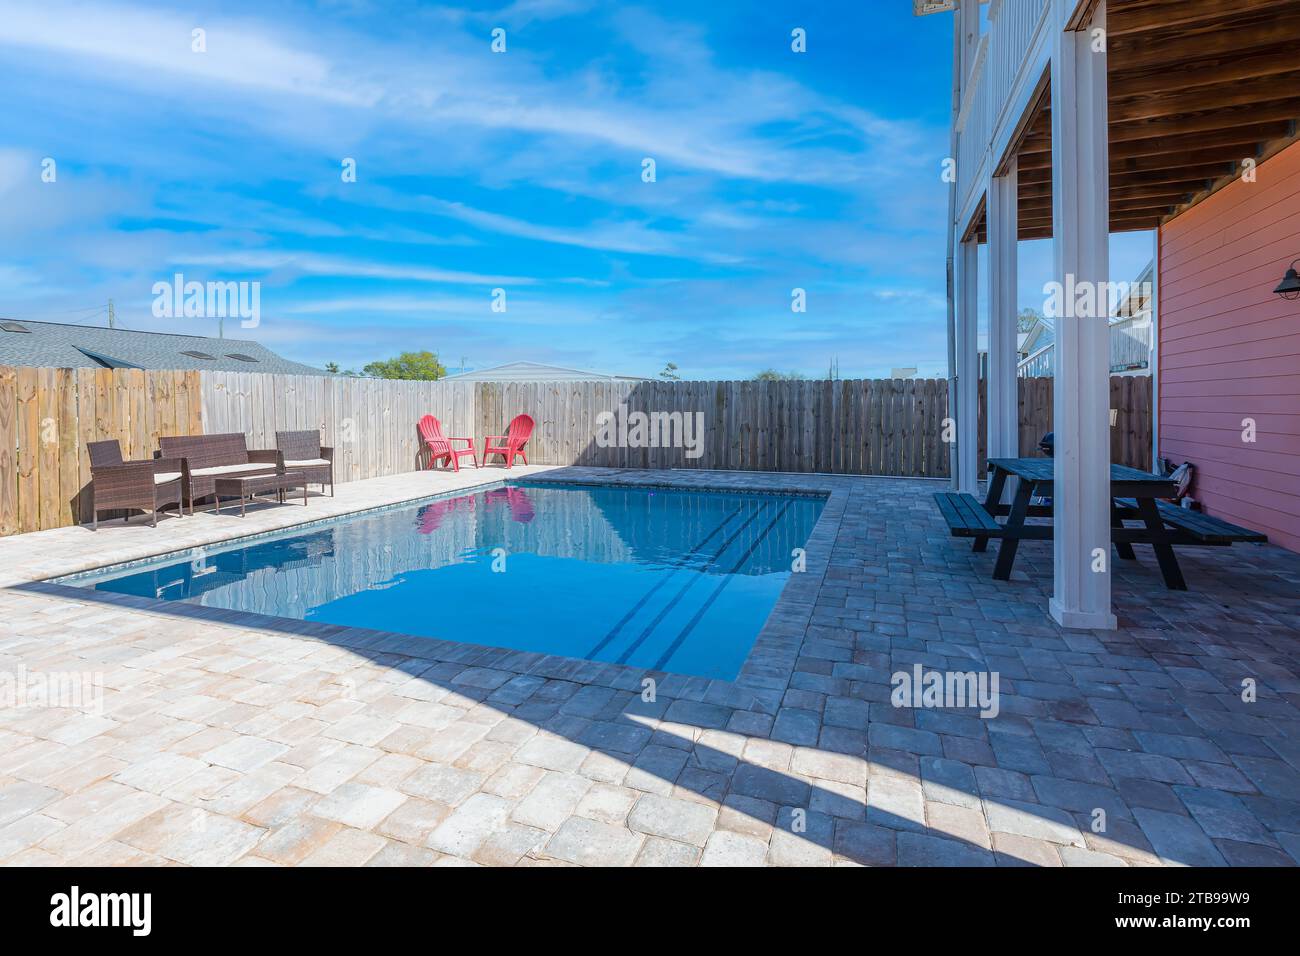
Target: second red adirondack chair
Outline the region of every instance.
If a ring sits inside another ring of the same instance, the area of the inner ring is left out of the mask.
[[[444,435],[439,420],[431,415],[424,415],[418,425],[420,435],[430,453],[429,468],[433,468],[438,461],[447,459],[455,471],[459,471],[459,458],[469,455],[477,468],[478,462],[475,452],[473,439],[464,437],[449,437]],[[456,449],[452,443],[459,441],[468,442],[468,448]]]
[[[524,413],[515,417],[509,424],[506,435],[486,436],[482,463],[486,464],[489,456],[495,454],[504,456],[506,469],[512,467],[515,456],[522,457],[526,466],[528,462],[524,448],[534,428],[534,420]]]

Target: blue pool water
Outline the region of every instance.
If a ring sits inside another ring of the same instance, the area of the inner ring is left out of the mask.
[[[67,582],[103,590],[230,609],[611,662],[724,679],[735,678],[791,571],[794,549],[804,547],[825,502],[813,497],[524,483],[339,520],[234,545],[165,556],[147,564],[105,569]]]

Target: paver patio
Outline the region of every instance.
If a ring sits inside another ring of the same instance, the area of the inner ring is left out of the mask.
[[[96,713],[32,706],[0,711],[0,860],[8,864],[725,865],[1010,865],[1291,864],[1300,856],[1300,721],[1296,659],[1300,636],[1300,556],[1266,545],[1181,552],[1190,592],[1165,591],[1149,549],[1115,567],[1116,632],[1062,631],[1045,612],[1051,585],[1051,543],[1024,543],[1010,583],[990,579],[996,548],[979,555],[949,536],[929,497],[941,484],[917,480],[690,472],[530,468],[512,476],[767,489],[821,489],[831,496],[808,548],[808,571],[793,576],[738,681],[730,683],[511,651],[22,583],[29,580],[503,478],[501,471],[403,475],[340,486],[337,499],[313,498],[310,508],[260,506],[241,519],[202,514],[146,526],[59,529],[0,540],[0,672],[29,675],[73,671],[103,674],[103,706]],[[1001,687],[999,716],[985,720],[972,710],[892,707],[890,676],[918,664],[937,671],[996,671]],[[1242,701],[1244,679],[1256,682],[1257,701]],[[645,677],[656,679],[654,700],[642,699]]]

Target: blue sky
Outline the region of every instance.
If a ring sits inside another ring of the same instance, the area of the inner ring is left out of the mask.
[[[355,368],[406,349],[431,348],[451,367],[529,360],[628,374],[655,374],[671,360],[690,378],[748,377],[766,366],[821,374],[835,357],[844,377],[886,374],[899,365],[936,373],[945,366],[944,230],[951,44],[950,17],[913,18],[908,2],[657,2],[643,5],[574,0],[442,4],[349,2],[164,5],[0,3],[0,78],[7,95],[0,121],[0,316],[100,324],[109,297],[125,327],[216,334],[214,319],[154,319],[152,285],[181,271],[187,279],[261,282],[261,325],[225,334],[256,339],[292,359]],[[1038,304],[1051,259],[1048,243],[1026,244],[1022,251],[1021,299]],[[1115,278],[1132,278],[1150,253],[1149,235],[1117,251]],[[790,32],[806,29],[807,53],[791,52]],[[342,182],[342,159],[356,159],[357,182]],[[807,291],[806,313],[789,308],[795,287]],[[41,182],[41,161],[56,160],[57,181]],[[491,52],[491,32],[505,29],[506,53]],[[657,182],[642,182],[642,160],[655,159]],[[193,29],[206,31],[206,53],[191,51]],[[505,289],[506,312],[492,312],[494,288]]]

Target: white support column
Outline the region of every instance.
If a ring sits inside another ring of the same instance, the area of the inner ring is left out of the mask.
[[[959,236],[955,266],[955,283],[957,358],[957,400],[956,431],[958,464],[957,469],[957,490],[964,493],[978,494],[978,347],[978,243],[973,239],[963,242]]]
[[[1017,265],[1018,169],[1014,158],[1005,176],[991,178],[988,193],[987,213],[988,217],[989,313],[987,400],[988,452],[990,457],[1016,457],[1019,453],[1017,318]]]
[[[1049,606],[1052,616],[1062,627],[1115,628],[1111,594],[1108,309],[1105,292],[1109,268],[1107,56],[1092,32],[1106,25],[1106,0],[1097,3],[1091,22],[1075,33],[1064,29],[1079,0],[1053,0],[1053,47],[1051,71],[1054,253],[1055,280],[1061,284],[1063,309],[1056,322],[1054,404],[1055,461],[1054,470],[1054,593]],[[1087,283],[1094,293],[1091,308],[1074,293]]]

